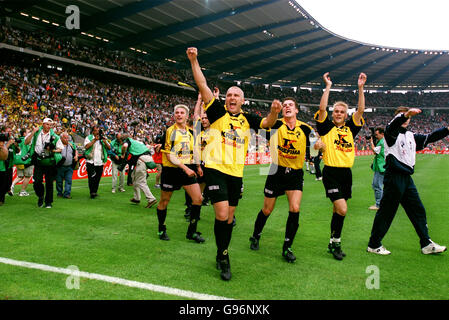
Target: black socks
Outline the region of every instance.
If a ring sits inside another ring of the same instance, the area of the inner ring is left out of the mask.
[[[293,212],[289,211],[289,214],[286,225],[285,238],[283,248],[284,252],[286,249],[291,247],[299,226],[299,212]]]

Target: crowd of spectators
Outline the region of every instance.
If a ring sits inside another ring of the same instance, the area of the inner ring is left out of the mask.
[[[172,107],[179,102],[193,107],[195,101],[190,97],[173,94],[164,94],[135,86],[125,85],[118,80],[114,83],[105,83],[86,77],[34,67],[5,64],[0,66],[0,80],[1,84],[0,101],[0,123],[7,121],[18,129],[37,123],[44,117],[52,117],[58,124],[84,136],[88,134],[92,124],[99,124],[108,135],[124,130],[130,132],[135,138],[150,140],[159,135],[172,123]],[[180,69],[171,68],[161,62],[152,62],[118,51],[110,51],[104,48],[78,44],[71,38],[60,39],[48,33],[19,30],[3,25],[0,31],[0,41],[14,45],[73,59],[170,82],[182,81],[192,82],[190,72]],[[357,149],[367,149],[366,137],[370,135],[370,128],[386,125],[393,115],[393,109],[400,105],[418,107],[449,107],[449,93],[420,93],[416,92],[394,93],[366,92],[366,106],[378,109],[373,113],[365,113],[366,125],[356,139]],[[314,126],[313,116],[321,99],[322,90],[318,89],[311,90],[253,84],[241,83],[240,87],[244,90],[246,98],[261,99],[267,101],[292,96],[303,106],[298,118]],[[449,125],[449,112],[437,110],[432,114],[427,113],[417,116],[417,121],[412,122],[412,130],[423,133],[428,133],[437,128]],[[341,100],[352,106],[356,106],[358,97],[357,92],[347,91],[333,91],[330,97],[330,103]],[[244,110],[265,116],[269,110],[270,104],[262,102],[253,102],[244,106]],[[232,83],[217,80],[214,84],[219,87],[222,94]],[[435,149],[449,146],[448,138],[433,145]]]
[[[88,135],[91,125],[98,124],[103,128],[106,134],[111,136],[115,133],[122,131],[130,132],[137,139],[150,141],[162,133],[173,121],[172,107],[180,102],[193,107],[196,100],[190,97],[172,94],[168,95],[132,86],[113,83],[102,83],[93,79],[60,73],[48,70],[7,65],[0,65],[0,81],[1,85],[0,98],[0,123],[7,122],[16,130],[39,123],[42,118],[49,117],[55,120],[60,127],[64,127],[83,136]],[[365,113],[366,124],[355,140],[357,148],[362,150],[367,149],[367,138],[370,134],[370,128],[383,127],[392,119],[393,109],[381,111]],[[435,111],[432,116],[427,110],[421,115],[416,116],[416,121],[411,123],[412,130],[422,133],[428,133],[442,126],[449,126],[449,111]],[[253,103],[244,106],[243,110],[265,116],[269,109],[269,103]],[[317,107],[308,107],[302,108],[298,116],[299,119],[314,126],[313,115]],[[444,139],[432,146],[439,149],[449,146],[449,139]]]
[[[53,118],[57,124],[83,136],[88,134],[91,126],[95,124],[100,125],[108,135],[123,131],[127,131],[140,140],[151,139],[160,134],[172,120],[172,107],[180,102],[193,106],[194,102],[192,98],[173,95],[167,95],[140,88],[117,84],[102,83],[92,79],[48,71],[40,69],[6,65],[0,65],[0,80],[1,84],[0,101],[0,122],[7,122],[13,125],[13,129],[23,128],[38,123],[45,117]]]
[[[123,51],[111,50],[105,47],[88,45],[89,44],[79,44],[75,38],[65,36],[57,39],[54,34],[49,33],[42,31],[28,31],[16,29],[8,26],[2,25],[0,31],[0,41],[9,44],[57,56],[84,62],[125,72],[142,75],[151,78],[174,83],[181,81],[185,82],[191,79],[191,71],[172,67],[161,62],[151,61],[144,60],[145,56],[137,53],[133,54],[128,52]]]
[[[140,75],[159,80],[175,83],[179,81],[193,83],[193,79],[189,67],[164,63],[160,61],[152,61],[145,59],[145,55],[133,52],[112,50],[103,46],[93,46],[86,43],[80,44],[76,38],[67,36],[58,38],[54,35],[43,31],[26,31],[2,25],[0,32],[0,41],[14,45],[39,51],[58,56],[86,62],[96,65]],[[449,92],[432,93],[412,92],[403,93],[367,92],[365,95],[368,107],[394,108],[400,105],[418,107],[449,107]],[[280,99],[291,95],[304,104],[319,104],[323,90],[294,89],[287,86],[283,87],[260,84],[249,84],[244,82],[240,84],[247,98],[270,100],[274,97]],[[355,91],[336,91],[331,94],[331,99],[344,101],[353,106],[357,105],[358,96]],[[214,82],[222,92],[233,83],[221,81],[217,78]]]
[[[434,92],[430,93],[418,92],[408,92],[404,93],[392,92],[375,92],[369,91],[364,93],[367,103],[367,107],[378,108],[395,108],[399,106],[407,106],[421,108],[426,107],[443,108],[449,108],[449,92]],[[242,84],[241,87],[244,88],[245,96],[258,99],[265,99],[268,97],[276,97],[280,98],[290,96],[294,97],[303,104],[319,104],[323,91],[320,89],[299,89],[295,91],[290,87],[280,87],[274,86]],[[351,106],[356,106],[358,101],[358,93],[355,91],[332,91],[330,98],[333,101],[344,101]],[[222,87],[228,87],[230,83],[221,83]]]

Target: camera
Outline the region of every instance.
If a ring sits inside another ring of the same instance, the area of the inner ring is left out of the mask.
[[[10,135],[6,133],[0,133],[0,141],[5,141],[3,142],[9,141],[10,137]]]
[[[56,148],[54,144],[55,138],[56,137],[52,136],[50,137],[50,141],[45,143],[43,148],[44,152],[44,154],[47,149],[48,151],[51,152]]]
[[[373,127],[369,127],[370,133],[370,134],[365,136],[366,140],[370,140],[372,138],[374,141],[375,139],[375,128]]]
[[[103,129],[99,129],[99,140],[103,140],[104,138],[104,134]]]
[[[22,162],[23,161],[27,161],[30,157],[30,153],[27,153],[27,154],[21,157]]]

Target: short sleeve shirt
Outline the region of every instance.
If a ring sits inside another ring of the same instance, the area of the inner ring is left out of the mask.
[[[327,111],[324,121],[318,121],[319,111],[313,116],[316,121],[317,130],[323,142],[325,143],[326,147],[323,153],[323,161],[326,166],[351,168],[353,165],[355,157],[355,150],[354,139],[364,124],[364,120],[362,117],[360,125],[356,124],[352,115],[343,126],[338,127],[328,118]]]

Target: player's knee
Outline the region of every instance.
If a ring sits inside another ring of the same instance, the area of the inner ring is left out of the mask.
[[[272,212],[274,208],[271,206],[264,206],[262,210],[263,214],[266,216],[270,215]]]
[[[347,207],[337,207],[335,211],[338,214],[342,216],[345,216],[347,212]]]
[[[289,207],[289,211],[292,212],[299,212],[300,208],[300,206],[298,205],[292,205]]]
[[[158,207],[160,209],[166,209],[169,203],[170,199],[171,198],[166,198],[164,197],[160,199]]]
[[[203,200],[203,198],[201,194],[197,195],[196,194],[193,198],[192,196],[192,204],[195,205],[201,205]]]

